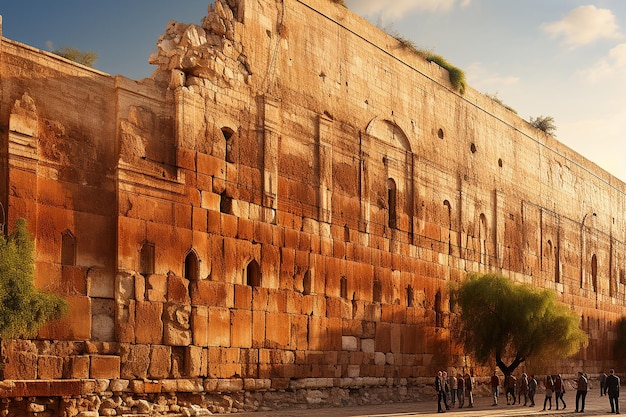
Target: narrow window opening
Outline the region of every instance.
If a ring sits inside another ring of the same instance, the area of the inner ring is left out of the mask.
[[[414,307],[414,291],[412,287],[413,286],[408,286],[407,289],[407,306],[410,307]]]
[[[382,285],[381,281],[377,280],[376,279],[373,283],[373,302],[376,303],[381,303],[382,301]]]
[[[348,299],[348,287],[347,278],[345,277],[341,277],[340,282],[340,297],[346,299]]]
[[[438,138],[443,140],[444,138],[444,133],[443,129],[439,128],[441,129],[438,129],[438,134],[437,132]]]
[[[192,281],[197,281],[199,278],[199,260],[195,252],[196,251],[191,250],[185,258],[184,265],[184,270],[183,275],[185,279]]]
[[[470,147],[471,153],[475,153],[477,150],[477,148],[475,144],[473,143],[471,143]]]
[[[232,198],[227,195],[226,190],[224,190],[220,195],[221,198],[220,203],[220,212],[228,214],[232,214]]]
[[[443,319],[442,300],[441,293],[437,292],[435,296],[434,304],[435,316],[435,326],[438,327],[443,327]]]
[[[594,293],[598,291],[597,284],[597,259],[596,254],[593,254],[591,261],[591,267],[592,281]]]
[[[140,254],[140,273],[145,277],[149,275],[154,274],[155,262],[155,248],[154,244],[145,242],[142,246]]]
[[[388,211],[388,226],[391,228],[396,228],[397,224],[397,214],[396,210],[397,200],[397,193],[396,184],[394,180],[390,178],[387,181],[388,197],[387,195]]]
[[[256,260],[252,260],[246,268],[246,285],[254,287],[260,287],[262,282],[261,277],[262,279],[261,269],[259,265]]]
[[[64,266],[72,266],[76,265],[76,238],[69,230],[62,233],[61,263]]]
[[[308,295],[312,294],[312,275],[310,270],[307,270],[307,271],[304,276],[303,281],[303,293],[304,295]]]

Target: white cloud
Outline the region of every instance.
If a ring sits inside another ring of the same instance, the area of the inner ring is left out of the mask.
[[[514,85],[519,83],[519,78],[514,76],[504,76],[493,72],[489,72],[480,62],[476,62],[469,65],[465,71],[467,81],[469,85],[478,90],[492,94],[491,92],[500,90],[502,87]]]
[[[461,8],[470,6],[471,0],[375,0],[346,0],[346,3],[351,10],[358,14],[369,17],[374,16],[379,16],[383,19],[390,19],[401,18],[407,13],[416,10],[430,12],[450,12],[458,3]]]
[[[626,74],[626,43],[621,43],[610,50],[608,55],[602,59],[596,64],[593,67],[581,72],[582,76],[591,83],[597,83],[608,79],[616,75],[622,75]]]
[[[610,9],[599,9],[592,5],[586,6],[581,6],[569,12],[562,20],[542,25],[542,28],[554,38],[563,38],[564,44],[571,48],[590,44],[601,39],[617,39],[622,38],[615,16]]]

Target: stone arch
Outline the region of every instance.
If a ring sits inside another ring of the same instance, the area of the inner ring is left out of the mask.
[[[366,127],[362,140],[362,169],[361,190],[362,202],[361,217],[364,222],[387,227],[409,233],[412,237],[413,229],[414,203],[413,201],[415,187],[414,180],[414,160],[412,148],[409,137],[404,129],[394,120],[375,118]],[[395,211],[395,216],[390,216],[391,211]]]

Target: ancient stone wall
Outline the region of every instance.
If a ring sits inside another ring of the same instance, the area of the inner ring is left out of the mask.
[[[471,87],[461,94],[452,87],[446,71],[403,48],[397,40],[328,0],[216,0],[199,25],[169,22],[150,60],[157,68],[150,79],[136,81],[97,72],[4,38],[0,46],[0,118],[4,182],[0,187],[0,200],[8,210],[8,225],[25,216],[36,240],[37,284],[69,299],[70,316],[46,326],[35,340],[2,341],[6,381],[0,391],[5,398],[56,397],[48,412],[107,410],[162,413],[198,407],[219,411],[253,410],[263,406],[334,405],[419,399],[433,372],[440,368],[489,374],[460,349],[448,287],[473,272],[499,272],[516,281],[551,289],[578,311],[591,344],[572,360],[548,364],[526,363],[526,371],[572,373],[582,368],[594,373],[609,363],[616,320],[620,318],[625,299],[626,185]],[[4,403],[16,410],[52,403],[13,400]]]

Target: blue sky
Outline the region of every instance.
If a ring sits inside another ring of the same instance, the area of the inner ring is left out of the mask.
[[[556,138],[626,182],[626,0],[581,1],[569,0],[345,0],[349,8],[390,33],[412,40],[416,46],[444,56],[449,62],[465,71],[468,84],[478,91],[496,96],[523,118],[551,116],[556,120]],[[68,46],[99,53],[95,67],[110,74],[120,74],[137,79],[149,76],[154,68],[147,61],[169,20],[199,24],[211,0],[113,0],[102,2],[83,0],[59,0],[53,3],[41,0],[5,0],[0,6],[0,13],[3,17],[3,36],[45,50]]]

